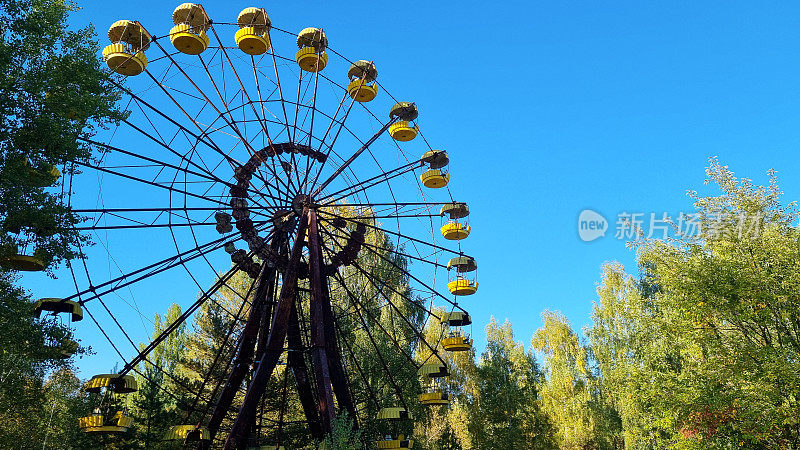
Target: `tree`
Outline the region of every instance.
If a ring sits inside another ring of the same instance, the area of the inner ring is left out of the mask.
[[[37,448],[57,449],[90,448],[95,443],[93,437],[89,436],[77,427],[77,418],[85,415],[91,410],[91,406],[86,395],[82,390],[83,383],[70,369],[62,368],[52,373],[44,384],[45,394],[44,401],[39,407],[41,420],[39,424],[42,443],[37,440],[31,443]]]
[[[140,364],[139,370],[143,375],[136,375],[139,390],[132,397],[133,412],[137,426],[136,439],[146,448],[155,448],[171,426],[182,424],[185,418],[178,402],[182,399],[176,395],[187,382],[181,371],[180,364],[184,361],[189,337],[186,330],[186,324],[182,323],[167,338],[150,353],[147,361]],[[174,303],[169,308],[163,320],[159,314],[155,314],[154,323],[153,338],[159,336],[167,327],[181,316],[181,307]],[[140,348],[144,348],[144,344],[140,344]]]
[[[34,252],[46,264],[72,259],[80,253],[78,245],[88,243],[88,237],[72,228],[81,219],[65,205],[70,186],[64,186],[59,190],[45,188],[56,182],[54,168],[60,167],[68,176],[75,172],[74,162],[83,163],[92,159],[93,147],[85,141],[92,137],[97,129],[119,121],[126,115],[116,106],[119,95],[97,55],[99,47],[91,27],[73,31],[67,28],[66,19],[76,8],[74,4],[61,0],[0,0],[0,29],[4,30],[0,44],[0,219],[2,226],[0,237],[0,258],[19,251]]]
[[[72,361],[61,357],[62,348],[72,336],[71,331],[54,318],[46,317],[40,320],[32,316],[33,306],[22,290],[12,285],[9,279],[0,279],[0,340],[3,344],[0,354],[0,448],[18,448],[20,442],[41,447],[42,443],[40,439],[31,440],[31,436],[43,437],[49,434],[58,435],[64,431],[47,427],[49,410],[42,405],[50,406],[56,399],[58,393],[44,383],[48,375],[61,370],[71,373]],[[79,347],[78,354],[89,351]]]
[[[794,204],[782,205],[775,172],[771,170],[769,186],[756,186],[749,180],[736,178],[728,168],[711,159],[707,180],[721,191],[716,195],[702,196],[690,190],[696,212],[675,222],[677,237],[665,240],[645,239],[635,242],[641,277],[638,281],[626,274],[619,264],[606,264],[592,316],[594,323],[589,332],[592,349],[602,375],[605,397],[620,415],[626,447],[637,448],[800,448],[800,407],[797,400],[800,390],[800,331],[798,293],[800,289],[800,234],[795,224],[798,217]],[[688,232],[686,225],[694,225],[696,233]]]
[[[17,253],[35,256],[51,269],[58,263],[79,256],[81,245],[89,243],[88,237],[74,230],[73,225],[80,220],[65,204],[70,193],[69,185],[50,189],[58,180],[56,166],[69,175],[75,172],[74,162],[86,162],[92,158],[93,149],[86,142],[98,129],[123,118],[125,114],[115,106],[119,97],[98,57],[99,47],[93,38],[92,27],[70,31],[66,25],[67,16],[76,9],[74,4],[59,0],[0,0],[0,188],[0,261]],[[31,317],[33,306],[24,291],[15,286],[18,278],[2,264],[0,271],[0,338],[4,344],[0,361],[0,448],[42,447],[44,438],[53,449],[73,443],[79,447],[82,441],[72,433],[76,428],[76,415],[83,399],[77,391],[80,384],[71,372],[69,359],[62,359],[61,349],[71,341],[71,330],[51,316],[39,320]],[[77,355],[88,349],[77,348]]]
[[[187,331],[185,350],[181,353],[178,371],[189,391],[181,385],[174,392],[183,398],[184,409],[196,405],[192,411],[181,411],[184,415],[190,412],[187,423],[199,423],[201,411],[198,407],[204,403],[195,403],[197,393],[204,398],[211,398],[219,393],[214,391],[215,386],[224,384],[227,379],[228,362],[234,357],[237,345],[236,336],[242,327],[242,323],[236,320],[236,315],[241,309],[243,317],[247,317],[248,309],[244,302],[252,280],[243,272],[239,271],[232,277],[210,298],[205,301],[193,317],[191,327]],[[246,301],[252,302],[252,294]]]
[[[332,433],[323,440],[321,447],[327,450],[357,450],[363,448],[361,434],[363,433],[359,430],[354,430],[352,417],[351,419],[345,410],[342,413],[338,414],[333,424]]]
[[[470,430],[473,448],[512,448],[549,449],[554,447],[550,424],[543,410],[543,405],[538,386],[543,376],[531,351],[526,352],[523,344],[515,341],[511,323],[507,321],[501,325],[493,318],[486,327],[487,346],[479,361],[475,375],[476,395],[471,399]]]
[[[591,346],[591,353],[595,360],[601,376],[603,398],[619,416],[622,436],[626,448],[659,447],[673,440],[676,419],[669,409],[660,407],[663,401],[661,385],[668,382],[659,375],[672,373],[669,362],[671,349],[670,338],[662,334],[658,325],[664,318],[664,311],[657,309],[647,294],[658,291],[651,286],[641,283],[626,273],[620,263],[608,263],[603,266],[602,280],[597,289],[599,301],[594,304],[592,312],[593,325],[587,331]]]
[[[660,311],[659,330],[670,342],[667,353],[673,366],[661,393],[677,421],[678,440],[753,448],[800,448],[800,305],[798,294],[800,290],[800,234],[796,226],[798,215],[794,203],[782,206],[776,173],[771,170],[769,186],[757,186],[747,179],[739,179],[726,167],[711,158],[707,183],[713,183],[721,190],[718,196],[702,196],[690,191],[697,212],[694,216],[699,232],[693,235],[686,233],[671,241],[645,240],[637,244],[639,263],[648,267],[646,282],[658,288],[652,296],[653,308]]]
[[[568,449],[610,448],[615,444],[606,433],[614,428],[613,421],[600,397],[598,380],[591,370],[588,349],[581,344],[577,335],[564,315],[558,312],[544,311],[542,315],[544,323],[543,327],[537,330],[532,339],[532,346],[542,354],[545,362],[545,379],[541,386],[541,392],[543,408],[552,421],[560,448]]]

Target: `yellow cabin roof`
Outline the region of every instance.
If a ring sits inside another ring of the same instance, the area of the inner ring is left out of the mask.
[[[428,363],[424,364],[418,369],[418,373],[420,376],[424,376],[432,378],[448,376],[449,374],[447,367],[444,363],[440,362],[436,362],[434,363]]]
[[[82,320],[83,316],[83,312],[79,303],[71,300],[64,300],[60,298],[43,298],[38,300],[34,306],[34,316],[38,318],[40,317],[42,312],[61,313],[66,313],[71,314],[72,321],[75,322]]]
[[[447,324],[451,326],[464,326],[472,324],[471,318],[467,312],[463,311],[453,311],[451,312],[446,312],[441,315],[440,320],[442,324]]]
[[[193,440],[210,440],[210,433],[207,427],[192,425],[177,425],[170,428],[165,435],[164,440],[184,440],[188,439]]]
[[[210,20],[202,5],[191,3],[183,3],[174,10],[172,18],[175,25],[182,24],[188,24],[196,31],[207,30],[210,22]]]
[[[403,419],[413,420],[413,416],[410,411],[405,408],[401,407],[389,407],[387,408],[383,408],[379,411],[377,415],[377,419],[388,420],[405,420]]]
[[[108,38],[113,43],[125,42],[129,44],[137,50],[146,50],[149,46],[152,40],[151,36],[138,21],[124,20],[119,20],[111,25],[108,32]]]
[[[85,388],[87,392],[98,392],[103,388],[107,388],[117,393],[126,393],[135,392],[138,388],[137,383],[134,377],[130,375],[108,374],[99,374],[94,376],[86,383]]]
[[[299,31],[297,38],[297,44],[299,48],[312,47],[317,51],[322,51],[326,49],[328,44],[328,40],[323,30],[313,27],[309,27]]]

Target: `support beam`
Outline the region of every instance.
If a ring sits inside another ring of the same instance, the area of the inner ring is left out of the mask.
[[[331,306],[329,289],[327,277],[322,276],[322,305],[324,316],[323,324],[325,337],[325,343],[328,360],[332,386],[339,406],[347,411],[353,423],[353,428],[357,429],[358,427],[356,410],[348,384],[346,372],[343,365],[341,355],[337,344],[334,317]],[[320,247],[320,260],[322,256]]]
[[[267,341],[272,320],[274,313],[274,309],[277,304],[277,299],[273,294],[267,297],[265,313],[262,317],[258,339],[256,347],[255,361],[260,361],[266,349]],[[288,233],[293,230],[296,224],[293,218],[291,223],[283,225],[289,230],[284,235],[282,240],[272,250],[279,254],[281,258],[288,257],[289,252],[288,243]],[[273,293],[276,291],[279,285],[277,276],[271,288]]]
[[[324,297],[323,292],[322,255],[315,211],[311,210],[307,215],[309,234],[309,265],[311,294],[310,299],[311,331],[311,350],[312,362],[317,388],[317,403],[323,430],[327,433],[331,432],[335,416],[335,409],[331,387],[331,383],[328,360],[325,329],[324,325],[325,319]]]
[[[296,305],[292,305],[289,321],[287,335],[288,352],[287,359],[288,368],[292,370],[296,382],[299,398],[305,415],[308,422],[311,433],[314,438],[320,440],[324,438],[324,432],[320,421],[320,417],[314,399],[313,391],[303,353],[304,348],[302,342],[298,315]]]
[[[273,299],[277,272],[275,267],[270,267],[265,263],[258,278],[256,290],[249,314],[237,346],[237,352],[229,376],[208,423],[208,428],[213,440],[230,407],[232,402],[252,364],[256,341],[267,313],[271,311],[270,303]],[[287,238],[288,229],[285,228],[276,232],[270,242],[270,248],[273,252],[278,250],[285,242]]]
[[[261,318],[264,313],[269,286],[275,282],[275,270],[264,265],[258,278],[258,284],[255,297],[241,335],[236,352],[236,358],[233,363],[230,374],[208,422],[208,429],[211,434],[211,439],[214,439],[221,424],[230,407],[234,397],[241,386],[253,360],[253,355],[256,339],[258,335],[258,327],[261,323]]]
[[[286,338],[290,313],[296,297],[298,273],[297,268],[300,262],[304,244],[308,211],[304,210],[293,245],[288,267],[285,272],[280,296],[273,319],[264,354],[260,360],[230,433],[225,443],[224,450],[246,449],[249,429],[256,417],[256,411],[259,403],[265,391],[270,377],[276,366],[283,349]]]
[[[236,356],[227,381],[219,398],[216,403],[214,410],[208,423],[208,428],[213,440],[227,412],[249,369],[253,357],[255,344],[264,312],[274,284],[276,272],[274,268],[269,268],[264,264],[258,280],[258,284],[248,317],[238,343]]]

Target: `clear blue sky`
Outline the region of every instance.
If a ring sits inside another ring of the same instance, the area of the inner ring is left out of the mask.
[[[576,327],[587,325],[602,262],[618,259],[635,272],[633,255],[612,233],[590,244],[577,238],[578,212],[588,207],[608,217],[611,227],[620,211],[649,213],[691,211],[686,189],[702,189],[707,158],[715,155],[738,174],[765,184],[767,169],[778,169],[787,202],[798,198],[800,122],[800,3],[738,1],[602,2],[371,2],[357,8],[338,2],[264,2],[274,25],[291,30],[323,25],[334,49],[354,59],[375,59],[382,81],[393,93],[418,102],[426,138],[450,152],[453,192],[471,205],[473,233],[463,245],[479,261],[480,292],[463,303],[474,316],[476,333],[493,317],[512,320],[517,338],[528,344],[544,309],[562,310]],[[124,4],[82,0],[83,9],[70,20],[76,25],[95,23],[104,44],[107,25],[121,18],[136,19],[161,32],[169,28],[174,3],[129,1]],[[203,4],[216,21],[234,21],[238,11],[251,3],[207,2]],[[56,286],[34,274],[25,278],[28,285]],[[85,338],[101,352],[107,345],[88,331]]]

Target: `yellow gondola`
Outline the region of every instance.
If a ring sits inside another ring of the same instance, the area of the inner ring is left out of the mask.
[[[368,102],[372,100],[376,97],[378,90],[377,83],[373,82],[377,79],[377,71],[373,62],[363,60],[359,60],[352,64],[348,71],[348,75],[350,82],[347,89],[350,96],[355,100],[361,102]]]
[[[405,408],[401,407],[389,407],[387,408],[383,408],[379,411],[377,415],[377,419],[384,420],[413,420],[413,414]]]
[[[416,122],[418,115],[418,111],[415,104],[410,102],[398,102],[390,109],[389,118],[398,120],[390,126],[388,131],[391,137],[398,141],[404,142],[412,140],[416,137],[419,132],[419,128]]]
[[[469,351],[472,347],[473,340],[459,332],[454,332],[453,334],[447,337],[442,339],[442,344],[443,348],[447,351]]]
[[[469,335],[462,330],[463,326],[471,325],[471,317],[464,311],[451,311],[442,315],[441,320],[442,325],[451,329],[447,337],[443,338],[441,344],[446,351],[467,351],[472,348],[473,342]]]
[[[449,372],[447,367],[444,363],[440,362],[435,362],[433,363],[426,363],[421,366],[418,370],[418,375],[424,379],[429,378],[439,378],[449,376]]]
[[[271,47],[271,43],[269,35],[269,31],[271,27],[271,21],[263,8],[248,7],[241,11],[237,19],[237,23],[240,28],[235,35],[235,40],[240,50],[249,55],[256,56],[266,53]]]
[[[163,440],[205,441],[212,439],[211,438],[210,432],[207,427],[194,425],[177,425],[171,427],[166,433]]]
[[[478,288],[478,283],[474,276],[468,276],[471,272],[475,272],[477,268],[477,264],[475,260],[468,256],[452,258],[448,263],[447,270],[455,269],[455,274],[448,283],[448,289],[452,294],[461,296],[474,294]]]
[[[15,271],[41,271],[45,270],[51,260],[51,256],[44,250],[38,248],[30,255],[20,252],[17,246],[13,244],[0,245],[0,268]]]
[[[0,267],[14,271],[42,271],[46,268],[46,264],[39,258],[35,256],[31,256],[19,254],[13,254],[8,256],[0,257]]]
[[[470,295],[474,294],[477,290],[478,286],[478,282],[472,282],[468,279],[459,277],[455,280],[448,282],[448,289],[452,294],[462,296]]]
[[[425,392],[419,395],[419,400],[421,404],[430,406],[433,405],[445,405],[449,404],[449,395],[441,390],[439,389],[433,389],[428,392]]]
[[[378,413],[376,419],[383,420],[395,423],[401,421],[414,419],[412,413],[403,407],[390,407],[386,408],[382,408]],[[406,439],[404,435],[400,434],[395,437],[397,431],[395,428],[395,433],[386,435],[384,439],[375,442],[376,448],[383,449],[394,449],[411,448],[413,441]]]
[[[210,20],[206,12],[202,6],[198,4],[188,3],[183,3],[176,8],[173,13],[173,22],[175,25],[170,31],[170,40],[177,50],[183,53],[191,55],[198,55],[207,49],[209,45],[209,38],[206,32],[210,26]]]
[[[408,121],[398,121],[391,125],[389,129],[389,132],[392,138],[398,141],[405,142],[413,140],[417,135],[419,131],[419,127],[416,125]]]
[[[464,239],[469,236],[471,229],[468,223],[469,207],[464,203],[451,202],[442,206],[440,213],[443,216],[449,216],[448,222],[441,227],[440,231],[445,239],[452,240],[459,240]]]
[[[471,317],[467,312],[463,311],[452,311],[443,313],[440,320],[443,325],[454,326],[460,327],[461,326],[467,326],[472,324]]]
[[[118,411],[118,406],[122,403],[119,397],[137,390],[137,384],[134,376],[115,374],[99,374],[92,377],[84,386],[84,390],[99,399],[99,403],[91,415],[79,418],[79,425],[86,433],[124,433],[133,423],[132,418],[128,417],[124,409]]]
[[[463,225],[457,222],[449,222],[441,227],[440,231],[445,239],[452,240],[459,240],[464,239],[469,236],[471,231],[471,227]]]
[[[91,433],[124,433],[133,425],[133,419],[127,415],[124,411],[118,411],[107,421],[102,413],[94,413],[89,416],[79,418],[79,426],[84,432]]]
[[[69,314],[72,322],[76,322],[83,319],[83,313],[81,305],[74,301],[57,298],[42,298],[37,301],[32,312],[33,317],[40,318],[43,312],[47,312],[54,315],[62,313]],[[54,340],[48,342],[48,347],[59,350],[59,357],[62,359],[68,359],[79,349],[79,343],[71,339],[66,339],[62,341]]]
[[[41,317],[42,312],[47,312],[55,314],[62,313],[66,313],[71,315],[71,319],[74,323],[83,319],[83,312],[80,304],[71,300],[64,300],[60,298],[43,298],[38,300],[34,306],[33,316],[38,318]]]
[[[439,170],[430,170],[423,173],[420,177],[422,182],[425,187],[432,188],[441,188],[445,186],[449,183],[450,177],[450,173],[444,173]]]
[[[424,186],[431,188],[441,188],[447,185],[450,179],[450,175],[445,169],[449,163],[449,158],[444,150],[432,150],[427,152],[421,157],[421,161],[429,167],[429,170],[421,174],[420,178]]]
[[[108,36],[112,44],[107,46],[103,49],[103,58],[111,70],[126,76],[134,76],[140,74],[146,69],[148,62],[144,52],[149,46],[152,40],[151,36],[138,21],[122,20],[113,23],[109,30]]]
[[[118,394],[124,394],[134,392],[138,390],[137,382],[134,377],[130,375],[108,374],[99,374],[94,376],[88,381],[86,383],[84,387],[87,392],[95,393],[99,392],[104,388]]]
[[[322,70],[326,67],[328,60],[328,55],[324,52],[328,44],[328,40],[323,30],[316,28],[310,27],[302,30],[298,33],[297,42],[299,49],[296,55],[296,61],[301,69],[308,72],[318,72]]]
[[[413,440],[407,440],[403,435],[399,435],[397,439],[388,439],[380,440],[375,442],[376,448],[381,449],[409,449],[413,447]]]

